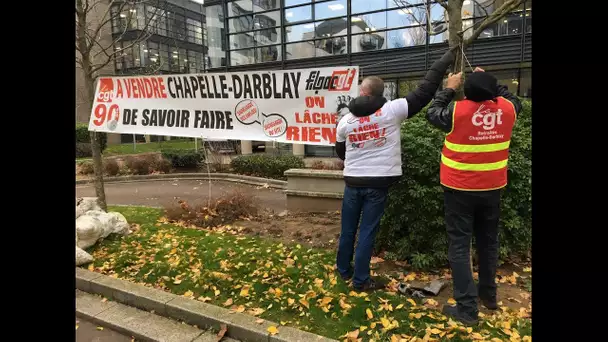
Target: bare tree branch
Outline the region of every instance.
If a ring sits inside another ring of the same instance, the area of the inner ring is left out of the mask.
[[[447,10],[448,8],[447,0],[437,0],[437,3],[445,9]]]
[[[463,46],[465,47],[469,45],[489,26],[495,23],[499,20],[522,4],[525,0],[506,0],[501,7],[497,9],[490,15],[484,19],[477,28],[473,31],[472,35],[468,39],[463,42]]]
[[[474,3],[478,5],[478,7],[482,9],[484,12],[486,17],[489,16],[489,15],[485,7],[482,6],[477,0],[473,0]],[[475,16],[474,12],[473,14],[473,18]]]

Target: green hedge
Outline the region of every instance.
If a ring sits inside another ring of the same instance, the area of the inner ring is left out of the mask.
[[[283,156],[276,156],[260,154],[245,156],[240,156],[232,160],[231,165],[235,172],[241,174],[274,179],[286,179],[284,172],[289,169],[296,168],[305,168],[304,161],[299,157],[287,155]]]
[[[443,192],[439,182],[439,160],[445,134],[431,126],[425,119],[426,110],[404,123],[402,129],[402,144],[403,178],[391,189],[386,210],[376,242],[376,249],[387,251],[387,257],[402,260],[408,260],[414,267],[423,268],[442,266],[447,265],[448,240],[444,225]],[[500,238],[500,256],[503,261],[508,257],[527,254],[531,248],[531,114],[531,101],[523,100],[523,112],[518,117],[511,140],[508,173],[508,184],[503,193],[501,205]]]
[[[173,167],[190,168],[195,168],[199,167],[201,163],[205,161],[202,150],[196,151],[192,149],[166,149],[161,151],[163,157],[170,161]]]
[[[76,123],[76,141],[78,148],[77,147],[78,153],[87,153],[79,151],[85,151],[88,149],[85,146],[83,149],[82,144],[90,144],[90,137],[88,128],[88,124]],[[107,145],[107,134],[99,132],[101,144],[101,150],[102,152],[106,149]],[[81,157],[90,157],[90,155],[85,155]],[[88,150],[90,150],[89,146]]]

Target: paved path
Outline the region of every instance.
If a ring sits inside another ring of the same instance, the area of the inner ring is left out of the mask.
[[[136,205],[156,207],[163,207],[167,204],[174,203],[179,199],[185,200],[190,204],[206,202],[209,194],[208,180],[165,180],[123,183],[105,183],[106,198],[109,205]],[[211,197],[215,198],[228,192],[239,190],[256,196],[258,204],[263,208],[268,208],[280,212],[286,209],[285,193],[281,190],[269,189],[230,182],[211,181]],[[76,197],[92,197],[96,195],[93,185],[76,185]]]
[[[132,342],[132,337],[125,335],[119,333],[105,327],[101,331],[97,329],[98,325],[95,324],[81,318],[76,318],[76,324],[77,325],[75,342]]]

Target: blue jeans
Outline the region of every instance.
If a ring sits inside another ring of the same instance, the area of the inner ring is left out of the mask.
[[[370,264],[375,237],[384,211],[388,193],[388,188],[358,188],[345,186],[341,217],[341,231],[339,245],[337,255],[337,268],[340,274],[344,277],[348,277],[353,276],[353,285],[356,287],[361,287],[367,282],[370,276]],[[355,238],[360,219],[361,217],[359,236],[355,254],[354,273],[351,264],[353,257]]]

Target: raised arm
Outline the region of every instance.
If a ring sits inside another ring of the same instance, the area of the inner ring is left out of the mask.
[[[462,81],[462,72],[455,75],[450,74],[446,83],[445,89],[437,93],[434,100],[428,109],[426,118],[432,125],[447,133],[452,130],[452,120],[455,103],[452,101],[455,95],[455,91],[460,85]]]
[[[435,61],[427,72],[425,76],[416,89],[407,94],[405,97],[408,106],[407,117],[410,118],[416,114],[430,102],[437,91],[449,66],[452,64],[455,58],[454,53],[449,49],[439,60]]]

